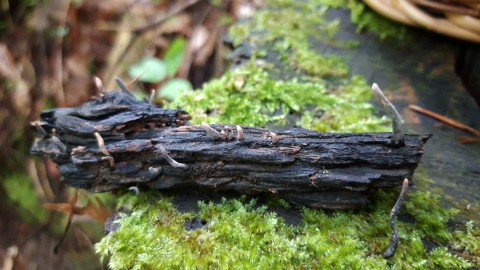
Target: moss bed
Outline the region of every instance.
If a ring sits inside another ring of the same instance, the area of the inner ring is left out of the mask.
[[[398,194],[397,190],[389,192],[379,191],[368,208],[355,211],[325,211],[294,206],[272,197],[270,203],[260,204],[254,199],[241,196],[235,199],[224,199],[220,202],[198,202],[199,212],[181,213],[172,203],[172,198],[155,191],[142,192],[139,196],[124,194],[118,201],[118,209],[129,209],[116,221],[120,226],[117,232],[106,235],[96,246],[96,251],[112,269],[466,269],[480,265],[480,227],[473,221],[456,224],[449,222],[458,214],[457,210],[445,207],[439,195],[418,189],[410,193],[401,212],[398,224],[401,236],[400,244],[394,258],[384,259],[381,255],[388,245],[390,235],[389,214]],[[230,123],[257,126],[273,126],[296,125],[319,131],[338,132],[372,132],[389,130],[388,120],[375,115],[368,84],[364,78],[350,75],[342,59],[337,56],[318,55],[310,47],[309,39],[313,35],[330,44],[341,43],[334,39],[338,21],[325,20],[323,1],[289,1],[275,0],[267,2],[268,9],[258,12],[251,20],[232,29],[232,34],[237,43],[248,41],[257,50],[247,64],[205,84],[203,88],[185,95],[167,106],[181,106],[194,117],[191,123]],[[301,213],[302,221],[297,225],[289,225],[270,208],[272,204],[295,209]],[[263,57],[271,52],[263,51],[266,44],[270,44],[269,50],[277,54],[284,69],[295,76],[282,77]],[[187,229],[185,224],[195,219],[204,221],[197,229]],[[428,181],[426,173],[417,173],[415,177],[416,184]],[[360,2],[348,1],[358,9]]]
[[[389,269],[466,269],[479,264],[480,248],[480,228],[469,222],[454,229],[447,226],[447,221],[456,214],[456,210],[442,208],[439,196],[426,192],[417,192],[409,197],[402,215],[413,222],[398,222],[401,238],[397,252],[392,259],[386,260],[381,255],[389,243],[390,230],[388,222],[390,208],[395,200],[395,193],[379,192],[375,197],[375,203],[367,209],[360,211],[338,211],[334,212],[304,208],[300,209],[303,222],[296,226],[289,225],[266,205],[258,206],[253,199],[242,197],[222,201],[218,203],[199,202],[199,213],[180,213],[172,204],[172,199],[155,192],[144,192],[139,197],[129,194],[122,196],[118,204],[133,211],[128,214],[120,214],[120,230],[105,237],[95,246],[102,259],[107,258],[111,269]],[[195,218],[201,219],[206,226],[189,231],[184,224]],[[284,201],[271,202],[289,207]]]

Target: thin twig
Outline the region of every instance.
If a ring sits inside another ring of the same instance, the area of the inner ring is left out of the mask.
[[[397,214],[403,203],[404,198],[408,190],[409,182],[409,181],[406,177],[403,182],[401,191],[397,200],[395,204],[390,213],[390,226],[392,230],[392,236],[390,240],[390,244],[386,251],[384,252],[383,257],[385,258],[389,258],[393,256],[394,255],[399,242],[399,234],[395,224],[395,218]]]
[[[385,96],[381,90],[375,82],[372,86],[372,90],[376,96],[381,102],[385,108],[392,121],[393,136],[392,141],[394,145],[400,146],[404,144],[404,129],[401,117],[400,115],[394,106]]]
[[[480,142],[480,136],[475,137],[471,137],[461,136],[458,138],[458,142],[463,143],[461,144],[470,143]]]
[[[473,134],[478,137],[480,137],[480,131],[474,128],[447,117],[434,112],[416,105],[410,105],[409,108],[419,113],[426,115],[444,123],[456,128],[467,131]]]
[[[70,199],[69,200],[68,204],[70,208],[69,207],[70,210],[66,226],[64,232],[62,236],[58,242],[54,247],[54,254],[58,254],[58,252],[59,248],[65,239],[66,237],[66,235],[72,223],[74,216],[75,216],[74,209],[77,202],[78,196],[78,189],[75,189],[75,192],[72,198]]]

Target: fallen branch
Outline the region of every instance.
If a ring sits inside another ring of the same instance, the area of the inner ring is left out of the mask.
[[[405,178],[411,178],[423,152],[422,147],[430,136],[404,135],[399,120],[394,121],[396,133],[323,133],[297,128],[282,132],[273,132],[266,129],[234,125],[185,125],[190,116],[180,110],[161,109],[147,101],[137,101],[120,83],[121,92],[112,91],[79,107],[54,109],[42,113],[42,120],[34,123],[41,136],[32,147],[32,154],[50,156],[59,166],[63,181],[75,187],[98,192],[133,187],[166,190],[179,190],[203,188],[216,191],[232,191],[245,194],[269,194],[297,203],[319,208],[343,209],[368,205],[370,197],[376,190],[400,186]]]

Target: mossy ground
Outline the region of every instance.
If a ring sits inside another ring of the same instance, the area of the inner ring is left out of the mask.
[[[225,199],[220,202],[199,202],[199,213],[180,213],[172,203],[172,199],[152,190],[137,196],[126,194],[119,199],[119,208],[129,208],[128,214],[122,214],[117,222],[121,225],[119,230],[106,236],[95,246],[98,254],[109,262],[111,269],[463,269],[480,265],[480,227],[472,221],[455,226],[447,224],[458,211],[444,207],[439,195],[423,191],[411,192],[400,215],[403,222],[398,222],[401,238],[397,253],[393,258],[386,260],[381,255],[388,245],[390,236],[389,213],[399,192],[379,192],[374,196],[372,205],[363,210],[334,212],[305,208],[301,208],[302,223],[296,226],[288,225],[265,205],[259,205],[250,198]],[[318,55],[310,47],[309,39],[313,35],[325,42],[335,44],[334,33],[338,22],[329,22],[322,16],[323,12],[316,1],[277,1],[267,1],[270,9],[258,12],[250,22],[232,29],[232,33],[238,42],[248,41],[258,50],[248,64],[206,84],[202,89],[188,94],[168,106],[175,107],[179,105],[194,117],[192,122],[223,123],[265,126],[299,125],[320,131],[339,132],[363,132],[384,131],[388,129],[386,120],[376,116],[369,102],[371,95],[365,79],[349,75],[347,67],[339,57]],[[284,66],[294,76],[283,78],[265,62],[258,60],[266,43],[271,45],[270,49],[277,53]],[[195,217],[206,221],[206,226],[193,230],[186,230],[185,223]],[[426,175],[416,175],[416,182],[426,182]]]
[[[447,221],[457,212],[452,209],[446,209],[441,206],[439,196],[426,192],[417,192],[409,197],[402,215],[414,223],[398,222],[401,236],[400,244],[395,256],[388,261],[381,256],[389,242],[390,230],[388,221],[390,209],[394,202],[396,194],[380,192],[374,198],[375,203],[367,209],[360,211],[340,211],[332,212],[307,208],[300,209],[303,220],[301,224],[296,226],[286,225],[284,220],[265,206],[258,206],[254,200],[241,197],[216,203],[199,201],[199,213],[181,213],[173,206],[170,198],[155,192],[144,192],[139,197],[126,193],[118,203],[134,212],[122,215],[119,222],[121,226],[118,231],[103,238],[95,247],[103,259],[108,258],[111,269],[390,269],[466,269],[480,263],[480,228],[471,222],[456,228],[448,228]],[[186,230],[185,223],[197,216],[207,224],[203,227],[193,230]]]

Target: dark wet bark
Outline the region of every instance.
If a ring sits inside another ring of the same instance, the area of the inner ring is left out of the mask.
[[[37,123],[37,129],[48,131],[32,146],[32,154],[50,156],[59,166],[63,181],[72,186],[98,192],[126,188],[134,186],[165,190],[179,190],[205,188],[217,191],[232,191],[244,194],[268,194],[313,207],[337,209],[352,208],[368,204],[370,195],[378,189],[401,186],[404,179],[411,178],[422,154],[422,148],[429,136],[405,135],[403,146],[395,146],[391,144],[392,133],[320,133],[304,129],[295,129],[273,133],[266,129],[229,125],[212,125],[184,126],[188,115],[180,110],[161,109],[146,102],[135,101],[129,94],[122,92],[111,92],[105,96],[76,108],[50,110],[43,113],[41,122]],[[105,149],[95,136],[95,131],[103,137]]]

